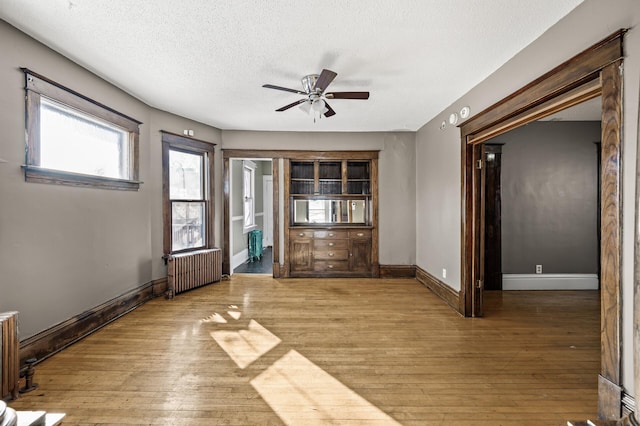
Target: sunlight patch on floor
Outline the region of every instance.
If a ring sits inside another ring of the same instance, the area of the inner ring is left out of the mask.
[[[293,349],[250,382],[286,425],[340,424],[359,425],[400,425],[396,421],[350,389]]]
[[[218,313],[215,313],[205,318],[200,321],[202,323],[214,323],[223,324],[227,323],[226,318],[225,320],[223,316]]]
[[[250,320],[247,329],[236,331],[228,331],[222,330],[218,331],[214,331],[210,333],[213,338],[224,351],[232,358],[239,368],[243,369],[258,359],[279,344],[281,340],[254,320]]]

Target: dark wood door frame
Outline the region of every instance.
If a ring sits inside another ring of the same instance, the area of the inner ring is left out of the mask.
[[[598,411],[600,419],[619,419],[621,415],[622,388],[621,381],[621,206],[622,92],[623,36],[627,30],[620,30],[545,74],[516,92],[481,112],[461,125],[462,167],[462,297],[460,301],[460,312],[466,316],[475,316],[474,308],[482,297],[483,276],[478,254],[483,250],[484,228],[482,218],[479,175],[475,166],[480,144],[491,138],[523,125],[598,96],[602,96],[601,221],[601,371],[599,376]]]
[[[223,240],[223,265],[222,270],[223,274],[231,275],[231,254],[229,250],[230,244],[231,232],[229,224],[230,214],[230,159],[257,159],[272,160],[273,198],[273,246],[272,250],[273,262],[273,277],[276,278],[280,277],[280,260],[279,255],[280,251],[279,230],[279,177],[280,173],[279,166],[279,158],[281,158],[276,151],[250,150],[223,150]]]
[[[488,290],[502,290],[502,256],[501,233],[501,164],[502,148],[503,144],[496,144],[484,143],[484,149],[486,154],[483,160],[483,166],[485,170],[485,212],[484,225],[485,229],[484,246],[484,288]]]

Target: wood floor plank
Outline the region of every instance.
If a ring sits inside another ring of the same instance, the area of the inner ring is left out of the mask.
[[[276,279],[242,274],[222,282],[179,295],[173,300],[155,299],[36,366],[35,380],[41,387],[8,404],[16,409],[67,412],[64,425],[151,424],[191,425],[376,424],[431,425],[563,425],[568,419],[595,418],[597,409],[597,377],[600,363],[599,318],[599,293],[592,291],[487,292],[485,302],[486,318],[463,318],[414,279]],[[280,386],[282,399],[273,407],[262,398],[253,380],[277,365],[281,383],[309,375],[298,390]],[[239,343],[256,351],[247,367],[240,368],[213,336],[231,339],[225,346]],[[262,328],[278,338],[280,343],[263,353],[258,350],[266,335]],[[307,361],[289,366],[279,361],[294,351]],[[343,401],[365,399],[355,407]],[[261,328],[249,327],[253,319]],[[329,387],[335,394],[324,395]]]

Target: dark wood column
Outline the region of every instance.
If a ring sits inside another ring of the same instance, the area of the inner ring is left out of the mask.
[[[484,160],[485,168],[485,207],[484,222],[485,230],[484,280],[485,290],[502,290],[502,269],[501,226],[501,162],[502,144],[485,144],[485,156]]]

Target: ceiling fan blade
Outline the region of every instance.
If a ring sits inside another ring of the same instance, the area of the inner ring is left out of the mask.
[[[365,100],[369,98],[369,92],[332,92],[324,94],[327,99],[360,99]]]
[[[314,90],[318,91],[323,92],[335,78],[338,74],[330,70],[323,69],[316,82],[314,88]]]
[[[302,95],[306,95],[308,94],[304,92],[299,90],[282,87],[269,84],[265,84],[261,87],[267,88],[284,91],[295,93]]]
[[[325,107],[327,110],[324,114],[325,117],[330,117],[336,114],[336,112],[331,108],[329,104],[325,102]]]
[[[278,109],[276,109],[276,111],[281,112],[289,109],[295,106],[307,101],[307,99],[301,99],[297,101],[282,107]]]

